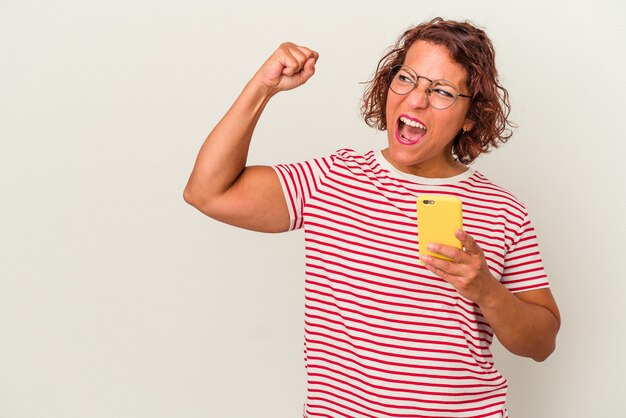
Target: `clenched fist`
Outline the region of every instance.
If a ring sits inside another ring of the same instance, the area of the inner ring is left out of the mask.
[[[257,72],[253,79],[269,89],[272,94],[282,91],[294,89],[305,83],[315,73],[315,65],[319,56],[317,52],[302,46],[288,42],[280,45],[278,49],[270,56]]]

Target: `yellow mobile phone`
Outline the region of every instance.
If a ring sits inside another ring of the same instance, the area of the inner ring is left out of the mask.
[[[434,242],[456,247],[462,250],[462,244],[455,236],[455,231],[462,228],[462,203],[459,198],[450,196],[430,195],[423,195],[418,197],[417,204],[417,214],[419,253],[433,256],[442,259],[450,260],[449,258],[433,253],[426,248],[429,243]]]

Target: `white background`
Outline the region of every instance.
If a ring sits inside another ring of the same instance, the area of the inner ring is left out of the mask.
[[[232,228],[208,219],[183,202],[182,193],[200,145],[258,67],[280,42],[289,40],[320,51],[317,73],[303,88],[276,96],[259,124],[250,155],[251,164],[291,162],[324,155],[344,146],[362,151],[385,147],[386,135],[367,128],[358,115],[360,95],[379,58],[405,28],[436,16],[471,20],[485,28],[495,44],[502,81],[512,95],[512,119],[520,125],[510,143],[479,160],[474,166],[526,202],[539,234],[542,251],[563,319],[556,352],[544,364],[517,357],[495,346],[497,366],[510,381],[509,407],[512,418],[626,417],[624,398],[626,338],[624,292],[625,128],[626,7],[621,1],[567,2],[436,1],[382,2],[365,1],[267,2],[222,1],[0,1],[0,418],[170,417],[296,417],[301,414],[305,383],[303,364],[303,233],[267,235]]]

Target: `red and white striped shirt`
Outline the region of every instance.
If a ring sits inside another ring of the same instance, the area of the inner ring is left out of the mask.
[[[418,260],[417,196],[421,194],[453,195],[461,198],[463,205],[463,227],[481,246],[492,274],[512,293],[549,287],[539,253],[536,236],[524,206],[515,197],[474,170],[446,179],[426,179],[399,172],[376,150],[363,155],[344,149],[330,156],[301,163],[276,166],[291,218],[290,230],[304,227],[306,252],[305,309],[305,358],[308,382],[304,417],[504,417],[507,381],[494,367],[490,347],[494,333],[476,304],[460,296],[452,286],[423,267]]]

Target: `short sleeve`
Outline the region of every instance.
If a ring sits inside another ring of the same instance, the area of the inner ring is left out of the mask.
[[[521,224],[516,230],[514,239],[507,251],[505,256],[503,274],[501,278],[501,283],[509,290],[514,293],[532,290],[536,290],[549,287],[548,279],[543,264],[539,249],[538,241],[535,230],[527,214],[526,214]]]
[[[289,230],[299,229],[303,227],[303,212],[306,205],[319,187],[320,183],[330,170],[334,159],[334,155],[328,157],[320,158],[298,163],[288,164],[280,164],[273,166],[278,176],[284,195],[289,210],[290,222]]]

